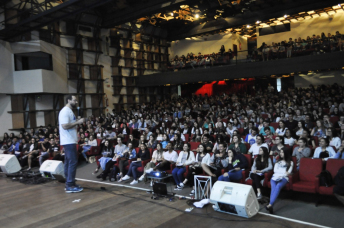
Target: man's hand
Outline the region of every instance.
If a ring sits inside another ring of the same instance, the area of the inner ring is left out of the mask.
[[[85,122],[85,118],[82,118],[78,120],[77,123],[78,124],[83,124]]]
[[[228,175],[228,173],[226,172],[222,175],[225,177],[229,176]]]
[[[238,167],[234,169],[237,171],[239,171],[241,169]]]

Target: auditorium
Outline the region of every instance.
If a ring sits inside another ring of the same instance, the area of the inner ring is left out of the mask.
[[[267,227],[285,228],[328,227],[341,228],[344,220],[344,0],[104,0],[0,0],[0,226],[5,228],[34,227],[164,227]]]

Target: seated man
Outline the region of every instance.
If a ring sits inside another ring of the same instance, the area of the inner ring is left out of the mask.
[[[212,151],[213,145],[211,141],[209,141],[210,136],[208,134],[204,134],[202,140],[202,144],[204,144],[206,152],[210,153]]]
[[[296,157],[297,163],[296,161],[297,170],[299,170],[299,166],[301,158],[305,157],[309,157],[311,153],[311,151],[309,147],[307,147],[307,140],[304,138],[300,138],[298,141],[298,146],[294,148],[292,155]]]
[[[51,145],[49,141],[49,138],[47,137],[45,138],[43,143],[41,143],[41,149],[42,147],[41,154],[42,155],[38,156],[40,165],[44,162],[43,161],[47,159],[48,157],[49,159],[49,153],[48,151]]]
[[[263,126],[259,132],[259,134],[263,135],[264,136],[266,135],[265,131],[265,127],[269,127],[271,131],[272,135],[273,134],[275,133],[275,129],[271,126],[268,125],[270,124],[269,119],[268,121],[267,119],[263,121]]]
[[[42,151],[40,156],[39,157],[39,162],[41,166],[42,164],[42,163],[50,157],[50,155],[54,157],[56,152],[57,154],[59,150],[59,146],[55,143],[55,139],[50,139],[49,144],[50,144],[48,149],[44,152]],[[49,145],[46,144],[44,147]],[[42,146],[43,148],[43,143]]]
[[[250,144],[251,145],[255,143],[256,143],[256,139],[258,130],[256,127],[253,127],[251,131],[251,134],[247,134],[245,140],[245,142]]]
[[[253,157],[259,154],[259,151],[260,147],[267,147],[265,148],[269,149],[267,144],[265,143],[264,142],[264,137],[261,135],[257,135],[256,139],[256,143],[252,144],[248,152],[250,154],[252,154],[252,158]]]
[[[29,145],[28,150],[24,151],[24,155],[21,160],[21,165],[22,167],[26,165],[26,161],[27,162],[29,167],[28,167],[27,171],[31,170],[32,159],[38,156],[39,151],[38,150],[38,144],[36,142],[35,138],[31,138],[30,144]]]

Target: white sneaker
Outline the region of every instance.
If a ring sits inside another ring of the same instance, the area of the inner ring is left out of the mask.
[[[183,185],[185,184],[181,183],[178,185],[183,188],[185,186]]]
[[[152,188],[153,184],[153,180],[150,181],[150,185]]]
[[[138,184],[138,181],[137,180],[133,180],[130,184],[131,185]]]
[[[137,180],[139,181],[143,181],[144,179],[144,175],[143,175]]]
[[[146,173],[151,173],[153,170],[153,168],[148,168],[150,169],[146,170]]]
[[[130,178],[130,176],[126,175],[123,177],[122,178],[123,182],[125,180],[129,180]]]

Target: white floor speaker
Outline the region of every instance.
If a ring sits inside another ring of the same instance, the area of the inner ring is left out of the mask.
[[[65,177],[64,172],[64,165],[62,161],[51,160],[47,160],[45,161],[44,161],[39,170],[43,177],[53,177],[53,175],[60,175],[64,177]]]
[[[231,214],[243,217],[249,218],[257,214],[259,210],[259,204],[252,186],[248,185],[234,183],[221,181],[216,181],[212,189],[210,197],[210,201],[213,205],[214,210],[217,211]]]
[[[21,167],[18,160],[15,155],[5,154],[0,154],[0,166],[1,170],[5,173],[12,174],[10,173],[15,173],[21,170]]]

